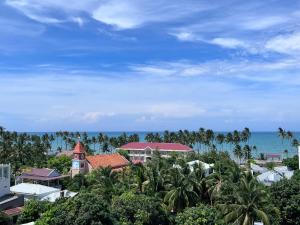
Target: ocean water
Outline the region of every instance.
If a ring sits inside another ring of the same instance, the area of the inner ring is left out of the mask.
[[[253,155],[256,156],[260,153],[270,153],[283,154],[283,152],[286,148],[288,151],[288,155],[291,156],[297,154],[297,149],[291,145],[291,140],[284,140],[282,141],[277,132],[252,132],[249,141],[249,145],[253,146],[255,145],[257,150],[253,152]],[[126,132],[127,135],[130,135],[136,133],[139,135],[141,142],[145,141],[145,137],[148,132]],[[224,144],[222,146],[218,145],[219,149],[225,150],[231,153],[234,145]],[[55,151],[62,141],[59,139],[52,142],[52,151]],[[124,132],[102,132],[111,137],[116,137],[122,134]],[[88,132],[89,139],[90,138],[99,134],[99,132]],[[300,132],[293,132],[295,138],[300,139]],[[97,144],[95,147],[97,153],[99,153],[99,147]],[[39,135],[45,134],[43,132],[33,133]],[[206,147],[202,146],[202,151],[204,151]],[[226,132],[217,132],[220,133],[226,134]],[[93,143],[90,147],[93,148]],[[162,134],[164,132],[158,132]],[[48,132],[49,135],[51,132]],[[65,149],[65,147],[62,148]]]

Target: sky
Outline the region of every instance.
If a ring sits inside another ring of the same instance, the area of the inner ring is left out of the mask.
[[[186,0],[182,1],[166,0],[67,0],[0,0],[0,125],[9,130],[24,131],[55,131],[59,130],[88,131],[153,131],[187,129],[194,130],[203,127],[221,131],[225,131],[247,127],[255,131],[274,131],[281,127],[292,130],[300,130],[300,0],[253,0],[249,1],[237,0]]]

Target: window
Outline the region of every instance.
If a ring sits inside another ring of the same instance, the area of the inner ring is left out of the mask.
[[[8,167],[4,167],[3,170],[3,176],[4,178],[8,178]]]
[[[80,166],[82,168],[84,168],[84,163],[81,163]]]

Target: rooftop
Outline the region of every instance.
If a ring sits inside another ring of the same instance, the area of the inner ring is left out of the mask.
[[[85,153],[86,152],[84,147],[81,143],[81,142],[78,141],[73,151],[73,153]]]
[[[55,180],[67,177],[66,175],[64,176],[63,176],[58,172],[54,169],[44,168],[33,168],[29,170],[22,173],[18,178],[19,179],[24,179],[37,180],[46,181]]]
[[[159,143],[141,142],[131,142],[120,147],[120,149],[129,150],[143,150],[147,148],[149,148],[153,150],[157,150],[172,151],[192,151],[192,148],[189,147],[185,145],[178,143]]]
[[[14,186],[10,187],[11,192],[16,193],[18,193],[28,195],[41,195],[49,193],[58,192],[60,191],[60,189],[46,186],[38,184],[25,183],[21,183]]]
[[[89,163],[92,167],[93,169],[97,168],[112,167],[113,169],[123,167],[129,165],[129,161],[124,157],[121,155],[117,153],[113,153],[115,154],[105,154],[101,155],[87,156],[86,158]]]

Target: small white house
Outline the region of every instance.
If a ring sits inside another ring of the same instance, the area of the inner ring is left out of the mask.
[[[1,197],[10,193],[10,165],[6,164],[0,164],[0,197]]]
[[[268,171],[268,169],[264,167],[262,167],[253,163],[250,163],[250,165],[252,173],[264,173]]]
[[[263,173],[257,176],[257,180],[262,183],[266,185],[266,186],[270,186],[272,183],[277,182],[284,178],[289,179],[293,176],[294,172],[295,171],[291,171],[285,166],[280,166],[278,167],[274,167],[274,169]]]
[[[61,197],[72,197],[76,195],[77,193],[66,190],[61,191],[60,189],[42,185],[38,184],[26,183],[20,183],[10,188],[11,192],[24,195],[25,200],[33,199],[42,200],[53,202]]]
[[[199,164],[197,165],[201,164],[202,168],[203,168],[205,177],[212,173],[213,172],[213,168],[214,164],[208,164],[199,160],[193,160],[195,161],[191,161],[186,164],[188,165],[190,170],[193,172],[194,168],[194,165]],[[179,166],[181,165],[175,164],[174,163],[173,168],[177,168],[180,169],[183,167]]]
[[[199,165],[200,164],[204,170],[205,172],[205,176],[207,176],[213,172],[213,168],[214,164],[210,164],[203,162],[199,160],[195,160],[187,163],[189,166],[191,171],[195,170],[194,169],[194,167],[193,166],[197,164]]]

